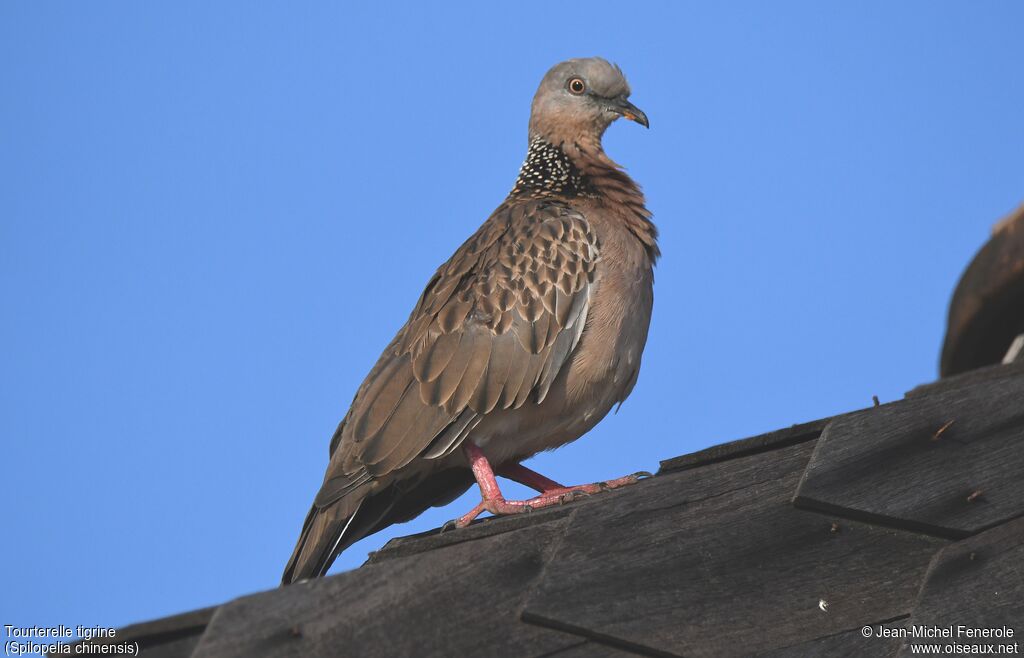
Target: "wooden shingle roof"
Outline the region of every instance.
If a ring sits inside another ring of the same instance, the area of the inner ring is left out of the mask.
[[[551,656],[908,655],[911,639],[863,637],[864,625],[899,630],[916,624],[1015,628],[1019,643],[1024,624],[1024,363],[990,367],[915,389],[902,400],[665,460],[657,476],[637,485],[528,515],[480,521],[466,529],[394,539],[357,570],[236,599],[220,606],[124,629],[144,647],[143,656],[178,658],[285,656]]]

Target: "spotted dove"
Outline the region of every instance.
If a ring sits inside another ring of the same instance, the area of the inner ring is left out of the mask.
[[[579,438],[629,395],[637,379],[653,306],[653,266],[659,255],[656,232],[638,185],[602,151],[602,133],[620,116],[648,127],[647,116],[627,100],[631,91],[620,69],[599,57],[564,61],[546,73],[532,102],[527,155],[511,193],[482,225],[431,278],[408,319],[366,377],[332,439],[328,468],[282,578],[284,584],[323,575],[341,551],[361,538],[455,499],[477,481],[483,501],[453,524],[462,528],[484,510],[501,515],[567,502],[576,496],[634,483],[640,474],[594,484],[567,488],[519,464],[523,459]],[[497,485],[496,474],[535,488],[541,495],[526,501],[506,501]]]

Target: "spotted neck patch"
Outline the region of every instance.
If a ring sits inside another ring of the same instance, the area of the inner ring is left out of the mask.
[[[575,196],[584,191],[584,181],[581,173],[562,149],[538,137],[531,140],[529,146],[526,158],[522,166],[511,194],[543,192]]]

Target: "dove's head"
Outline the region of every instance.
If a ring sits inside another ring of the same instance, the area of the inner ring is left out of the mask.
[[[619,117],[624,117],[647,127],[649,123],[645,113],[628,101],[630,88],[620,68],[600,57],[567,60],[552,67],[544,77],[533,100],[530,124],[530,138],[540,137],[553,144],[565,143],[598,144],[606,128]]]

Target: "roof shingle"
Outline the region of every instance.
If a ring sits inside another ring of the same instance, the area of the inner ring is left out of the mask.
[[[474,655],[549,656],[896,655],[910,639],[862,637],[863,625],[906,628],[908,624],[1011,626],[1024,633],[1024,581],[1018,576],[1024,550],[1024,433],[1024,366],[992,367],[912,390],[904,400],[774,432],[664,461],[659,475],[630,487],[533,514],[479,521],[462,530],[393,539],[358,570],[237,599],[216,608],[125,629],[162,658],[241,656],[316,656]]]

